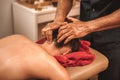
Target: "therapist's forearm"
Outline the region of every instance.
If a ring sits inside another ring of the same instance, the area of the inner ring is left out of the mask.
[[[71,10],[72,6],[73,0],[58,0],[57,12],[56,13],[55,20],[53,21],[57,22],[55,21],[60,22],[64,22],[65,19],[70,10]]]
[[[93,20],[87,22],[91,25],[91,32],[100,31],[109,29],[113,28],[120,27],[120,9],[117,10],[109,15]]]

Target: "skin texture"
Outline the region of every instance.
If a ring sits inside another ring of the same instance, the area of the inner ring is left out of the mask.
[[[46,27],[42,29],[42,33],[41,33],[43,37],[46,37],[48,41],[48,42],[52,42],[52,31],[58,28],[63,25],[67,24],[68,23],[64,22],[67,15],[72,7],[72,4],[73,0],[58,0],[58,3],[57,10],[54,22],[50,23],[49,23],[45,26]],[[66,4],[67,4],[67,5],[66,6]]]
[[[24,37],[20,35],[12,35],[14,36],[5,37],[7,38],[0,39],[0,80],[24,80],[32,78],[41,78],[53,80],[69,80],[69,76],[66,71],[53,57],[49,55],[47,51],[46,52],[44,47],[48,44],[40,45],[40,46]],[[56,54],[52,54],[50,55],[54,55]],[[51,49],[53,49],[52,47]],[[51,73],[52,71],[52,75]],[[57,52],[57,49],[56,50]],[[50,54],[50,51],[49,52]]]
[[[108,29],[115,28],[120,26],[120,9],[117,10],[110,14],[106,16],[98,18],[94,20],[84,22],[79,20],[75,20],[74,22],[74,19],[70,19],[73,21],[70,23],[66,23],[65,25],[61,25],[59,26],[60,28],[58,36],[58,42],[60,42],[65,39],[66,39],[64,43],[66,44],[67,43],[71,40],[75,38],[77,38],[84,37],[84,36],[93,32],[100,31]],[[65,21],[65,19],[70,10],[72,6],[71,3],[72,5],[72,0],[68,1],[70,0],[59,0],[58,3],[57,11],[55,19],[53,23],[56,22],[61,22]],[[54,29],[58,28],[59,27],[55,27],[51,29],[52,25],[51,24],[51,28],[48,24],[47,26],[43,28],[42,32],[46,33],[41,35],[43,35],[47,38],[48,42],[52,41],[52,39],[50,37],[52,36],[51,34]],[[51,33],[48,33],[49,29]],[[48,28],[49,27],[48,31],[46,28]],[[48,36],[49,34],[49,37],[46,37]]]

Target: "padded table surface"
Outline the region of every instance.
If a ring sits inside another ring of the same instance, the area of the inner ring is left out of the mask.
[[[95,50],[90,48],[91,53],[95,54],[95,59],[91,64],[84,66],[70,67],[67,68],[67,70],[70,76],[71,80],[85,80],[103,71],[108,67],[108,59],[101,53]]]

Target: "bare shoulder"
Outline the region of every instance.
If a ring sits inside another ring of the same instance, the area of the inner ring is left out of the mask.
[[[38,45],[27,38],[21,35],[13,35],[0,39],[0,65],[1,65],[0,70],[0,74],[2,74],[3,75],[3,78],[8,77],[8,78],[13,80],[13,78],[17,78],[26,77],[23,75],[25,75],[31,72],[31,69],[34,69],[36,65],[37,66],[39,67],[36,67],[40,69],[40,67],[44,64],[42,64],[45,59],[48,59],[44,57],[46,57],[46,52],[39,47],[41,46],[38,46]],[[5,70],[1,69],[1,68],[2,66],[4,69]],[[0,80],[1,78],[2,76],[0,76]],[[9,65],[8,63],[9,61]],[[22,76],[19,76],[20,75]]]
[[[14,80],[21,79],[21,80],[25,78],[26,77],[25,74],[27,73],[23,72],[23,67],[24,67],[23,65],[25,54],[29,48],[28,46],[29,46],[28,44],[33,42],[23,36],[19,35],[13,35],[11,36],[10,36],[0,39],[0,66],[1,64],[0,71],[0,80],[6,79],[7,80],[9,79]]]
[[[18,51],[22,51],[23,50],[27,51],[29,49],[30,50],[31,49],[32,52],[32,49],[37,48],[38,47],[35,42],[32,41],[26,37],[21,35],[13,35],[0,39],[0,50],[4,48],[4,49],[13,50],[14,51],[15,50],[15,51],[18,50]],[[31,48],[33,48],[31,49]],[[9,48],[8,48],[9,47]]]
[[[1,46],[3,42],[3,44],[8,43],[13,43],[24,42],[28,41],[26,42],[33,42],[24,36],[20,35],[12,35],[10,36],[5,37],[1,39],[0,40],[0,44]]]

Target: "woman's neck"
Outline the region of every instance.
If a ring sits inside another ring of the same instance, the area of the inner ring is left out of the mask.
[[[40,45],[47,53],[53,56],[58,54],[59,53],[59,49],[56,48],[54,44],[54,42],[50,43],[49,44],[46,40],[44,43]]]

